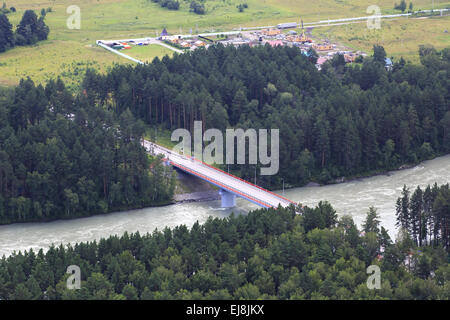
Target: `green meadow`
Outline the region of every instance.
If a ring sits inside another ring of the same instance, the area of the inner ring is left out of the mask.
[[[18,11],[7,15],[13,25],[17,25],[26,9],[33,9],[39,14],[41,9],[51,7],[53,12],[47,13],[45,20],[50,29],[49,39],[29,47],[19,47],[0,54],[0,85],[14,85],[23,77],[30,76],[38,82],[43,82],[50,78],[61,76],[71,87],[76,87],[84,70],[89,66],[103,72],[114,63],[132,63],[127,60],[95,46],[95,39],[121,39],[132,37],[156,36],[165,26],[170,33],[180,33],[222,31],[242,27],[274,25],[279,23],[296,21],[313,22],[326,19],[364,16],[368,5],[367,1],[357,0],[322,0],[318,1],[294,0],[206,0],[206,15],[199,15],[189,12],[189,1],[180,0],[181,5],[178,11],[168,10],[149,0],[79,0],[75,1],[55,0],[5,0],[7,7],[15,7]],[[339,28],[324,30],[315,29],[315,32],[328,32],[329,37],[335,36],[337,40],[362,49],[366,49],[371,46],[375,36],[366,34],[363,24],[354,25],[354,30]],[[390,55],[414,55],[421,39],[413,36],[413,31],[410,36],[403,38],[403,47],[393,40],[391,48],[386,48]],[[153,57],[174,54],[169,50],[162,47],[149,46],[145,48],[133,48],[129,53],[137,58],[151,61]],[[426,36],[427,28],[443,29],[449,19],[433,19],[433,23],[421,21],[410,26],[411,20],[401,20],[408,28],[416,28]],[[68,29],[66,22],[70,15],[66,10],[69,5],[76,5],[80,7],[81,15],[81,29]],[[393,13],[394,0],[380,0],[375,2],[382,9],[382,14]],[[379,33],[384,35],[385,39],[396,39],[398,26],[393,21],[391,28],[383,28]],[[414,9],[422,9],[431,8],[433,0],[413,0]],[[438,47],[448,45],[448,35],[436,35],[432,41]],[[435,8],[450,6],[450,1],[434,0]],[[241,12],[235,6],[244,2],[248,3],[248,8]]]
[[[124,50],[122,52],[132,57],[144,62],[150,62],[156,57],[161,58],[166,55],[172,56],[174,53],[174,51],[159,45],[148,45],[146,46],[134,46],[130,49]]]
[[[313,34],[316,38],[328,39],[334,42],[340,43],[350,48],[360,50],[371,53],[374,43],[385,47],[388,56],[392,56],[397,58],[402,57],[413,62],[419,62],[418,49],[420,45],[430,45],[440,50],[446,47],[450,47],[450,16],[443,17],[398,19],[394,20],[382,20],[380,29],[368,29],[365,22],[338,26],[323,27],[314,29]]]

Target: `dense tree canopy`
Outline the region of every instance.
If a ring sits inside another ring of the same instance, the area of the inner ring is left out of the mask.
[[[70,218],[128,208],[140,207],[171,202],[174,185],[174,179],[170,169],[164,169],[160,159],[149,159],[145,150],[140,143],[144,128],[142,121],[136,121],[130,111],[126,110],[119,117],[106,110],[91,106],[82,94],[75,97],[67,91],[62,81],[49,81],[45,87],[40,85],[36,86],[31,79],[23,80],[15,89],[0,94],[0,223],[52,220],[58,218]]]
[[[18,36],[17,45],[28,45],[36,43],[37,41],[46,40],[49,33],[49,29],[46,25],[44,21],[44,16],[37,17],[36,13],[32,10],[26,10],[23,15],[22,19],[17,27],[16,32]]]
[[[428,185],[423,191],[419,185],[412,194],[408,188],[404,186],[402,192],[402,196],[398,198],[396,205],[397,225],[408,231],[416,245],[428,244],[441,245],[450,252],[450,193],[449,184],[438,186],[435,184],[432,186]]]
[[[50,31],[48,26],[44,23],[45,14],[40,16],[39,18],[33,10],[26,10],[20,22],[16,27],[15,34],[13,31],[13,27],[5,14],[0,12],[0,53],[12,48],[17,45],[20,46],[34,44],[39,41],[46,40]],[[42,9],[44,13],[46,12],[45,9]]]
[[[164,8],[164,7],[170,10],[178,10],[180,5],[179,1],[175,0],[152,0],[152,2],[159,3],[160,6]]]
[[[344,216],[338,220],[332,207],[324,201],[315,208],[296,208],[260,209],[245,215],[234,216],[224,219],[210,219],[203,225],[196,223],[189,229],[183,225],[145,235],[125,233],[122,237],[113,236],[99,241],[51,248],[45,253],[41,250],[37,253],[31,251],[15,253],[0,260],[0,299],[249,299],[448,299],[450,295],[450,266],[447,253],[441,246],[416,247],[406,232],[394,244],[382,226],[380,230],[375,208],[371,208],[365,223],[365,232],[360,232],[350,216]],[[81,271],[81,290],[69,290],[66,285],[69,275],[65,272],[69,265],[78,265]],[[368,265],[378,265],[381,271],[381,288],[372,290],[367,287]]]
[[[450,48],[439,51],[432,48],[421,48],[421,65],[408,64],[402,59],[395,63],[391,71],[385,69],[386,52],[383,47],[375,46],[375,56],[366,58],[361,64],[343,66],[329,62],[319,72],[310,60],[302,54],[298,48],[265,46],[253,48],[246,46],[236,48],[216,45],[206,49],[201,49],[171,58],[155,59],[151,64],[140,66],[119,65],[103,76],[89,70],[85,78],[84,87],[90,100],[102,106],[111,97],[117,114],[128,108],[134,115],[149,124],[160,125],[169,130],[184,128],[192,130],[194,120],[202,120],[205,127],[223,130],[228,127],[280,129],[280,171],[278,175],[257,177],[259,185],[280,187],[283,178],[289,185],[303,185],[309,181],[328,182],[336,178],[395,168],[405,163],[413,163],[450,151],[450,107],[449,92]],[[230,166],[234,174],[249,179],[254,176],[254,166]]]
[[[0,13],[0,52],[3,52],[13,47],[14,47],[15,43],[14,34],[12,28],[12,26],[8,19],[6,15]]]

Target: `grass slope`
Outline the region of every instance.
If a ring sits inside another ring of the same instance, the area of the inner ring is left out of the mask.
[[[95,46],[94,41],[98,39],[117,39],[131,37],[155,36],[164,26],[172,33],[180,33],[216,31],[228,30],[235,27],[274,25],[281,22],[299,21],[310,22],[332,18],[364,16],[368,5],[367,1],[359,0],[322,0],[318,1],[294,0],[206,0],[206,15],[199,15],[189,12],[189,1],[180,0],[181,6],[179,11],[168,10],[148,0],[80,0],[68,2],[64,0],[5,0],[8,7],[14,6],[18,12],[7,14],[12,24],[17,26],[25,9],[34,9],[38,14],[42,8],[52,7],[52,11],[46,15],[46,22],[50,28],[49,39],[31,47],[16,48],[0,55],[0,85],[12,85],[18,82],[21,77],[32,76],[38,83],[61,74],[64,80],[76,86],[84,69],[89,65],[103,71],[114,62],[130,63],[124,59]],[[67,28],[66,22],[70,15],[66,12],[68,5],[78,5],[81,10],[81,30],[71,30]],[[163,48],[150,47],[146,49],[136,50],[136,56],[150,61],[155,56],[161,56],[167,53]],[[403,41],[406,48],[399,48],[399,52],[409,54],[417,51],[416,38],[408,38]],[[392,13],[395,0],[380,0],[374,3],[381,7],[383,14]],[[431,0],[414,0],[414,9],[431,8]],[[450,1],[442,0],[434,0],[435,8],[449,6]],[[247,1],[249,8],[242,13],[238,12],[236,5]],[[442,39],[436,37],[436,42],[441,44],[440,39],[445,44],[448,38],[442,35]],[[396,54],[397,47],[386,49],[391,54]],[[351,44],[363,47],[367,44],[363,41]],[[342,35],[342,40],[351,37],[352,33]],[[386,28],[386,38],[390,37],[390,30]],[[435,22],[444,26],[448,21]]]
[[[419,61],[418,50],[419,45],[431,45],[435,47],[439,50],[450,46],[450,15],[445,17],[419,18],[402,19],[386,21],[382,21],[380,29],[369,30],[365,23],[358,23],[347,25],[317,28],[313,31],[313,35],[320,38],[325,38],[342,43],[351,48],[362,50],[368,52],[372,52],[373,44],[378,44],[384,46],[389,56],[403,57],[408,60],[415,62]]]

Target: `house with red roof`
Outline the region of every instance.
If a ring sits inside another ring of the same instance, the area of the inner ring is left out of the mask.
[[[282,41],[280,40],[270,40],[266,42],[273,47],[279,46],[283,46],[284,45]]]

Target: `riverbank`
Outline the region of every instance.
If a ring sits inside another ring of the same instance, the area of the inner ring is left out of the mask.
[[[186,193],[174,195],[174,198],[175,202],[180,203],[186,202],[207,201],[217,200],[221,199],[217,191],[202,191],[198,192]]]
[[[325,183],[321,183],[315,180],[310,181],[303,185],[293,185],[285,184],[285,190],[307,187],[315,187],[326,186],[344,183],[349,183],[355,181],[359,181],[363,179],[380,176],[389,176],[396,172],[412,168],[417,166],[424,162],[433,160],[437,158],[443,157],[449,154],[438,154],[433,157],[428,159],[421,160],[416,162],[410,163],[401,164],[398,168],[386,170],[387,169],[382,169],[374,170],[357,174],[350,176],[344,176],[330,180],[330,181]],[[279,186],[275,189],[278,189],[282,186]],[[268,190],[273,190],[272,188]]]
[[[219,196],[217,188],[203,180],[176,169],[177,175],[177,183],[175,188],[174,197],[173,199],[175,203],[192,202],[203,201],[218,200]]]
[[[196,222],[201,224],[212,218],[224,219],[233,214],[246,214],[260,207],[243,199],[237,199],[235,208],[221,208],[219,200],[185,202],[159,207],[152,207],[98,215],[68,220],[58,220],[46,223],[19,223],[0,226],[0,258],[4,253],[7,257],[15,251],[47,249],[53,244],[57,246],[97,240],[114,235],[121,236],[124,232],[133,233],[138,231],[142,234],[149,233],[169,227],[184,225],[189,228]],[[329,201],[339,216],[351,215],[358,227],[363,223],[369,207],[374,206],[379,214],[381,223],[389,232],[391,238],[395,240],[397,230],[395,226],[396,219],[395,212],[396,199],[400,196],[403,185],[412,186],[424,186],[436,183],[440,185],[450,182],[450,155],[426,161],[410,169],[394,171],[391,175],[380,175],[355,181],[318,187],[304,187],[285,190],[285,196],[294,201],[312,207],[324,200]]]
[[[100,212],[87,215],[81,215],[73,217],[62,217],[58,219],[53,219],[33,220],[21,222],[6,223],[0,224],[0,226],[16,224],[35,223],[48,223],[59,220],[63,221],[67,221],[96,216],[100,216],[112,213],[151,208],[167,207],[172,205],[193,202],[203,202],[219,200],[218,188],[210,184],[203,180],[180,171],[177,171],[177,182],[173,198],[172,200],[163,202],[149,206],[136,206],[125,208],[116,208],[107,212]],[[447,155],[438,155],[430,159],[415,163],[402,164],[397,169],[387,170],[378,170],[347,177],[341,177],[325,184],[318,183],[317,181],[311,181],[304,185],[285,185],[285,192],[301,188],[308,188],[321,187],[361,181],[364,179],[380,176],[390,176],[398,172],[413,168],[418,165],[424,162],[433,160],[440,157],[444,157]],[[267,189],[275,192],[280,190],[279,185],[278,187]]]

